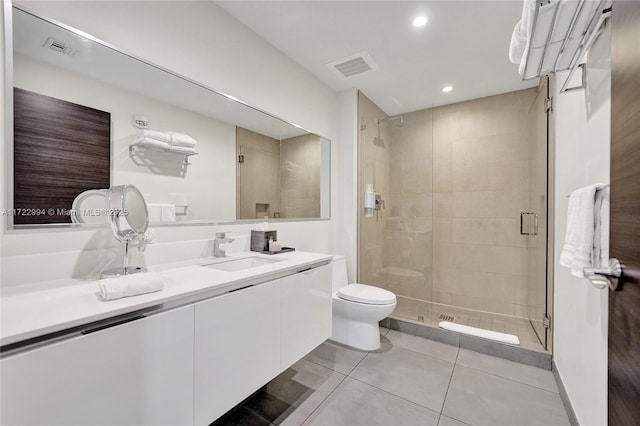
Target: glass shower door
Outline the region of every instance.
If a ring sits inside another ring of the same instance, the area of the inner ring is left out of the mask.
[[[548,217],[549,207],[548,203],[550,187],[549,183],[550,157],[550,150],[552,134],[552,117],[550,77],[542,77],[537,95],[529,111],[529,121],[532,126],[532,138],[530,146],[531,172],[531,180],[529,184],[529,212],[521,212],[521,233],[526,235],[527,253],[527,317],[544,348],[550,351],[550,322],[551,294],[550,259],[552,259],[549,246],[550,234]]]

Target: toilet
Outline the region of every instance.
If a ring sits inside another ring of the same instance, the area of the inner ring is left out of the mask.
[[[332,263],[332,333],[331,340],[356,349],[368,351],[380,348],[379,321],[385,318],[393,312],[397,304],[395,294],[384,289],[368,285],[348,283],[346,260],[344,256],[334,256]]]

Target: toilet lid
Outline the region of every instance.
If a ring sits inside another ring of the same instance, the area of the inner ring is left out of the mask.
[[[374,286],[359,284],[351,284],[344,287],[337,292],[339,298],[360,303],[378,305],[391,304],[396,302],[396,297],[394,293]]]

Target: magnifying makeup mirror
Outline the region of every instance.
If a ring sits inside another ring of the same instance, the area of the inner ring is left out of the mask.
[[[149,221],[147,206],[142,193],[133,185],[112,186],[106,193],[105,198],[105,207],[108,213],[108,219],[115,238],[124,244],[123,259],[123,264],[122,268],[115,268],[106,270],[101,273],[103,278],[132,274],[146,271],[146,268],[128,265],[128,250],[130,241],[137,236],[145,233],[148,227]]]

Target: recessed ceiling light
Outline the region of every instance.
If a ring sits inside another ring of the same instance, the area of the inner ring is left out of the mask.
[[[453,89],[453,87],[451,86],[446,86],[441,89],[443,93],[444,92],[447,93],[447,92],[451,92]]]
[[[423,26],[427,23],[427,19],[428,20],[426,16],[419,16],[414,19],[412,23],[414,27],[419,27]]]

